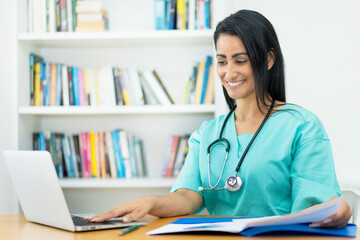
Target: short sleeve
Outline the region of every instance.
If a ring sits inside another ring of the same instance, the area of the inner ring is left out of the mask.
[[[311,206],[317,204],[327,201],[331,196],[340,196],[340,189],[336,177],[332,151],[330,142],[322,125],[319,119],[317,119],[304,123],[299,130],[298,136],[298,140],[296,143],[290,174],[292,185],[292,207],[291,212],[296,212]]]
[[[199,166],[199,154],[201,134],[201,126],[200,129],[192,133],[188,141],[189,147],[189,151],[186,158],[183,166],[170,192],[175,192],[179,189],[188,189],[197,192],[203,196],[202,192],[198,190],[198,187],[202,185],[201,182]]]

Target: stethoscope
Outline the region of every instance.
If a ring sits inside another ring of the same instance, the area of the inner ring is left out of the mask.
[[[269,117],[271,113],[274,106],[275,101],[273,101],[264,119],[254,135],[250,141],[241,157],[233,175],[227,178],[226,182],[224,187],[220,188],[216,188],[220,182],[228,156],[230,148],[230,144],[227,139],[222,137],[223,132],[226,124],[229,118],[232,114],[236,108],[236,106],[229,112],[223,124],[221,129],[219,138],[214,141],[208,146],[207,151],[208,173],[209,184],[210,188],[203,188],[201,185],[198,189],[199,191],[208,190],[221,190],[226,189],[230,191],[236,191],[240,189],[242,184],[242,180],[237,174],[244,159],[250,147],[262,128]],[[218,180],[213,187],[211,183],[210,172],[210,153],[213,146],[219,143],[223,143],[226,147],[226,152],[221,172]]]

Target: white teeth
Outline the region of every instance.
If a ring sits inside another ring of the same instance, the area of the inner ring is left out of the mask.
[[[241,80],[243,81],[235,82],[228,82],[227,81],[228,85],[232,87],[237,86],[243,83],[245,80]]]

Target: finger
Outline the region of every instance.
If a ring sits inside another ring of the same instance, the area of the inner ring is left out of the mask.
[[[146,212],[140,209],[136,209],[130,213],[127,214],[122,217],[123,222],[129,222],[134,221],[140,219],[146,215]]]

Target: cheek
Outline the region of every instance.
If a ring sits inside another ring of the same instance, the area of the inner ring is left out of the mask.
[[[223,80],[224,77],[226,72],[225,73],[224,69],[218,67],[217,69],[217,73],[221,81],[222,80]]]

